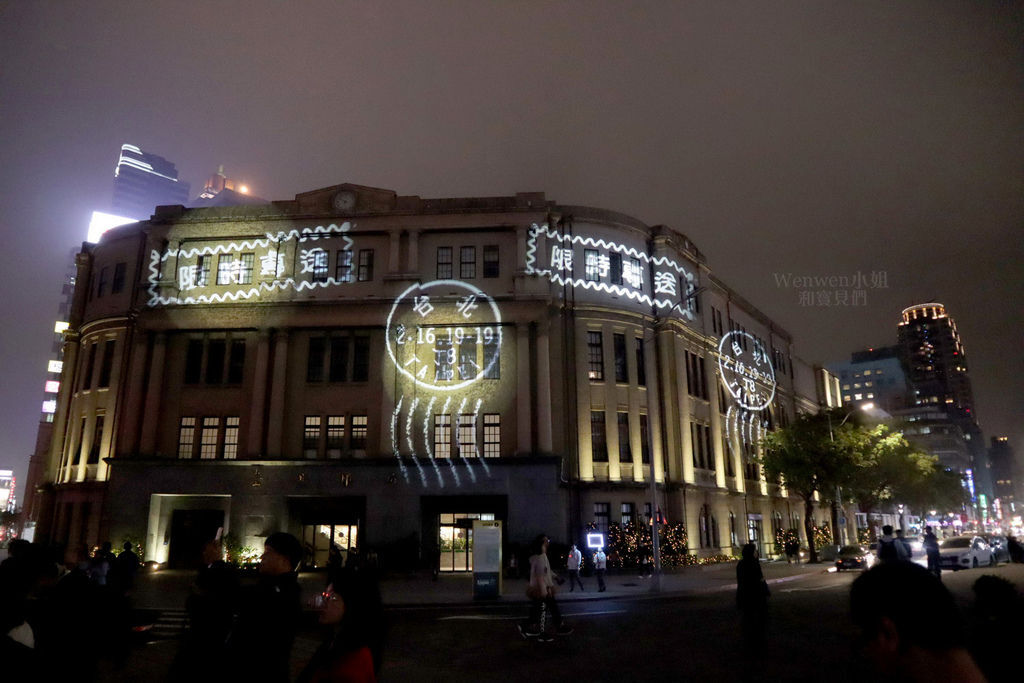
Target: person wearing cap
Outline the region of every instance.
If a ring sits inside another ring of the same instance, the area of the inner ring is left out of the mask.
[[[231,658],[239,667],[237,678],[266,681],[288,681],[290,677],[290,658],[292,646],[301,620],[300,590],[297,579],[297,569],[303,557],[303,547],[296,537],[283,531],[267,536],[259,568],[259,579],[256,586],[243,592],[240,599],[236,624],[230,639]]]

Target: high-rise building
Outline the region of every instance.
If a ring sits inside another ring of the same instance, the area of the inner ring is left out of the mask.
[[[999,512],[1004,520],[1016,515],[1021,515],[1024,510],[1024,485],[1022,469],[1020,463],[1016,460],[1015,453],[1006,436],[991,437],[991,444],[989,450],[989,461],[991,465],[991,477],[993,481],[993,494],[999,502]]]
[[[0,512],[9,511],[14,511],[16,501],[15,492],[16,480],[13,470],[0,470]]]
[[[114,186],[112,206],[114,214],[139,220],[148,219],[154,212],[156,206],[177,204],[184,205],[188,202],[189,183],[179,180],[177,170],[174,164],[160,156],[143,151],[138,146],[123,143],[114,173]]]
[[[237,183],[225,176],[222,164],[216,173],[212,174],[207,180],[201,192],[192,202],[190,206],[194,208],[254,205],[265,205],[271,202],[251,194],[248,187],[242,183]]]
[[[872,403],[877,407],[890,413],[906,407],[911,391],[900,358],[899,348],[895,346],[887,346],[854,352],[848,362],[830,364],[829,370],[839,377],[843,405],[853,405]]]

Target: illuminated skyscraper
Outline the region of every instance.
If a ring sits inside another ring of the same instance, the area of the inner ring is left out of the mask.
[[[948,316],[943,305],[938,303],[926,303],[904,309],[898,328],[898,340],[901,352],[915,395],[914,403],[918,405],[937,404],[955,419],[968,417],[973,420],[973,398],[968,372],[966,355],[954,320]]]
[[[178,173],[174,164],[160,156],[142,151],[138,146],[123,143],[114,173],[114,187],[112,207],[115,214],[140,220],[148,219],[154,212],[156,206],[161,205],[188,204],[189,184],[178,179]]]

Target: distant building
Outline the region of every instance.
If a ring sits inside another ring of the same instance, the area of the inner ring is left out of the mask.
[[[138,220],[147,220],[154,212],[156,206],[162,205],[187,204],[189,196],[189,183],[179,180],[177,170],[174,164],[160,156],[146,152],[133,144],[122,144],[114,175],[114,184],[112,206],[113,214]]]
[[[877,407],[889,413],[907,407],[911,392],[900,358],[899,348],[894,345],[854,352],[849,362],[829,364],[829,370],[839,378],[843,405],[855,406],[859,404],[872,403]]]
[[[216,173],[212,174],[207,180],[202,191],[191,203],[191,208],[219,207],[253,205],[265,205],[271,202],[251,194],[248,187],[242,184],[238,184],[224,175],[222,164]]]
[[[999,501],[1000,512],[1003,519],[1008,519],[1012,516],[1020,516],[1024,511],[1024,473],[1006,436],[991,437],[991,444],[989,450],[989,458],[995,498]]]
[[[5,511],[14,512],[16,504],[16,479],[12,470],[0,470],[0,512]]]

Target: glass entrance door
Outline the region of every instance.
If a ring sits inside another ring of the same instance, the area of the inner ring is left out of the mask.
[[[439,533],[438,546],[440,550],[439,570],[443,572],[458,572],[473,571],[472,557],[473,540],[472,535],[472,524],[474,519],[493,520],[495,515],[487,513],[441,513],[439,521]]]
[[[358,524],[332,524],[326,524],[304,525],[302,539],[306,554],[305,563],[307,567],[314,567],[321,568],[327,566],[332,542],[340,549],[343,564],[350,550],[357,547],[358,533]]]

